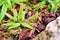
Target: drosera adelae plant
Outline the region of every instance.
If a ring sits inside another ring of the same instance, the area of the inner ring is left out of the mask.
[[[46,0],[43,0],[37,4],[33,7],[35,9],[33,10],[38,10],[38,9],[46,4]]]
[[[47,5],[50,5],[51,12],[56,12],[57,9],[59,4],[59,0],[48,0],[48,2],[49,4]]]
[[[12,20],[12,21],[9,22],[5,24],[3,24],[9,28],[7,29],[10,29],[18,27],[22,25],[23,27],[32,28],[30,29],[34,28],[30,25],[29,26],[29,21],[35,19],[38,15],[38,13],[36,13],[36,14],[32,16],[27,19],[26,20],[28,21],[25,21],[25,15],[28,10],[27,8],[24,12],[23,10],[23,6],[24,5],[20,4],[20,8],[18,13],[14,8],[13,12],[15,13],[14,16],[9,15],[11,14],[6,13],[6,16]]]
[[[0,13],[0,24],[5,16],[6,12],[8,8],[12,11],[13,11],[12,8],[12,4],[14,4],[18,2],[24,2],[28,0],[0,0],[0,7],[2,6],[2,9],[0,8],[1,12]]]
[[[48,8],[51,9],[50,12],[56,12],[57,8],[59,4],[59,0],[43,0],[37,4],[33,7],[35,11],[36,10],[37,10],[41,7],[45,5],[49,5],[48,6]],[[48,3],[49,4],[47,4],[47,3]]]
[[[8,7],[10,10],[13,11],[13,9],[12,9],[12,4],[18,3],[17,2],[20,3],[20,2],[28,2],[28,0],[0,0],[0,8],[2,6],[1,12],[0,12],[0,24],[2,21],[5,15]],[[47,4],[49,9],[52,9],[50,10],[51,12],[55,12],[57,10],[57,6],[60,4],[60,0],[43,0],[37,4],[35,5],[34,6],[33,8],[34,8],[34,10],[38,10],[41,7]],[[17,16],[14,14],[15,16]],[[15,18],[14,20],[16,20]],[[48,3],[48,4],[47,3]],[[4,5],[5,5],[5,6]]]
[[[30,28],[32,28],[32,26],[30,26],[28,22],[25,22],[23,21],[25,16],[26,11],[27,13],[27,8],[24,12],[23,10],[23,6],[21,4],[20,9],[18,14],[15,8],[14,10],[12,7],[12,4],[16,3],[18,1],[12,0],[14,1],[10,0],[5,0],[7,1],[0,0],[0,2],[2,2],[0,5],[1,6],[3,6],[2,9],[0,16],[0,23],[1,23],[5,15],[9,18],[13,20],[12,21],[5,24],[3,24],[9,28],[7,29],[11,29],[19,26],[22,25],[25,27]],[[6,13],[7,9],[8,8],[13,12],[13,16],[9,15],[11,14]],[[39,14],[35,14],[35,15],[29,18],[28,17],[28,21],[31,19],[34,19],[36,15],[37,15]],[[23,1],[19,1],[22,2],[27,1],[25,0],[21,0]]]
[[[25,14],[27,9],[25,11],[23,11],[23,5],[22,6],[20,6],[20,10],[19,10],[19,13],[17,13],[17,11],[16,11],[17,10],[12,8],[12,4],[14,4],[18,2],[20,3],[20,2],[24,2],[29,0],[0,0],[0,6],[2,6],[2,9],[0,13],[0,24],[2,21],[5,15],[11,19],[13,20],[11,22],[7,23],[9,25],[9,29],[14,28],[24,24],[25,27],[28,27],[26,26],[28,24],[28,22],[27,23],[24,21]],[[48,5],[50,6],[51,12],[55,12],[57,8],[57,6],[59,5],[59,0],[43,0],[33,7],[34,8],[34,10],[38,10],[40,7],[47,4],[47,3],[49,3]],[[37,13],[31,17],[27,19],[28,21],[33,19],[36,18],[36,16],[38,16],[38,14]],[[11,16],[10,14],[6,13],[8,7],[10,11],[11,10],[13,12],[13,16]],[[15,24],[18,24],[18,25],[14,26]],[[12,28],[11,26],[13,26]],[[20,4],[21,5],[21,4]],[[26,24],[26,25],[25,24]],[[7,26],[7,25],[6,25]],[[30,27],[31,27],[31,26]],[[28,28],[29,28],[29,27]]]

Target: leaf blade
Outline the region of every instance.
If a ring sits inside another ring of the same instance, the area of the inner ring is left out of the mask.
[[[18,15],[18,20],[22,19],[23,13],[23,7],[21,3]]]
[[[29,24],[25,22],[21,22],[20,24],[25,27],[32,29],[33,27],[29,25]]]
[[[1,11],[0,18],[0,24],[3,19],[6,13],[7,9],[7,5],[5,4],[4,4]]]
[[[35,19],[37,16],[38,18],[38,11],[36,14],[32,16],[27,19],[29,21]]]
[[[39,3],[34,7],[34,10],[37,10],[42,6],[46,4],[46,1],[43,1]]]
[[[3,25],[8,27],[16,23],[12,21],[10,22],[9,22],[5,24],[3,24]]]
[[[0,0],[0,6],[4,4],[5,2],[6,1]]]
[[[12,16],[10,14],[6,13],[6,16],[14,21],[16,21],[16,19]]]
[[[22,18],[22,22],[25,18],[25,14],[27,13],[28,9],[24,10],[26,11],[23,11]]]
[[[20,23],[16,23],[14,24],[7,29],[10,29],[15,28],[20,26]]]

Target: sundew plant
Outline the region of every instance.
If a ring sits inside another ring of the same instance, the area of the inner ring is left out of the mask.
[[[29,26],[29,21],[34,19],[38,16],[38,12],[36,12],[36,14],[32,16],[27,19],[26,20],[28,21],[24,21],[25,19],[25,14],[27,13],[28,9],[25,9],[25,11],[23,11],[23,7],[22,3],[24,2],[28,2],[30,0],[0,0],[0,7],[1,7],[0,11],[1,9],[0,14],[0,22],[1,24],[3,20],[5,16],[5,15],[12,20],[12,21],[5,24],[3,24],[9,28],[7,29],[17,28],[15,27],[20,27],[22,24],[23,27],[32,28],[33,28],[30,24]],[[49,11],[54,12],[56,11],[59,4],[59,0],[43,0],[41,1],[37,4],[33,6],[33,10],[35,10],[35,11],[39,9],[40,7],[45,6],[43,5],[48,5],[49,9],[52,9]],[[20,8],[18,13],[17,10],[12,8],[12,4],[14,4],[18,2],[20,4]],[[9,15],[11,14],[6,13],[7,9],[8,9],[13,12],[13,16]],[[47,4],[47,3],[48,3],[49,4]]]

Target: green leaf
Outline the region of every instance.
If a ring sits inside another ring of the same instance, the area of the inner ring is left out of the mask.
[[[21,20],[23,15],[23,5],[21,3],[18,15],[18,20]]]
[[[10,0],[6,0],[6,1],[11,7],[11,1]]]
[[[13,9],[12,7],[11,0],[7,0],[8,9],[9,7],[10,9],[13,13],[15,15],[13,15],[16,20],[17,20],[16,17],[17,17],[17,13],[16,9]]]
[[[21,2],[26,2],[28,0],[11,0],[11,3],[14,4],[18,2],[18,3]]]
[[[8,27],[13,25],[14,24],[16,23],[12,21],[10,22],[9,22],[5,24],[4,25]]]
[[[41,7],[46,4],[46,1],[41,1],[43,2],[39,2],[34,8],[34,10],[37,10]]]
[[[0,16],[0,24],[3,19],[6,13],[7,9],[7,6],[8,5],[4,4],[1,11]]]
[[[5,2],[6,1],[0,0],[0,6],[4,4]]]
[[[25,18],[25,14],[27,13],[28,9],[24,10],[26,11],[23,11],[22,18],[22,22]]]
[[[51,11],[52,12],[56,11],[57,7],[56,5],[52,4]]]
[[[12,4],[14,4],[20,1],[16,0],[10,0]]]
[[[14,10],[13,8],[14,18],[17,22],[17,18],[18,14],[15,8]]]
[[[18,0],[21,2],[25,2],[29,0],[27,0]]]
[[[56,11],[59,4],[59,0],[48,0],[48,1],[52,7],[51,8],[51,12],[55,12]]]
[[[7,29],[10,29],[15,28],[20,26],[20,23],[16,23],[14,24]]]
[[[29,21],[35,19],[37,16],[38,18],[38,11],[36,14],[32,16],[27,19]]]
[[[51,7],[51,5],[48,5],[49,10]]]
[[[12,16],[10,14],[6,13],[6,16],[14,21],[16,21],[16,19]]]
[[[11,9],[12,7],[12,5],[10,0],[6,0],[6,2]]]
[[[52,5],[52,7],[51,11],[54,12],[56,11],[59,4],[59,0],[55,0],[53,1],[54,5]]]
[[[27,22],[21,22],[20,24],[25,27],[33,29],[32,28],[34,27],[30,26]]]
[[[55,0],[53,1],[55,5],[58,5],[59,4],[59,0]]]
[[[8,6],[8,8],[12,11],[13,11],[11,1],[10,0],[6,0],[6,2],[5,2]]]

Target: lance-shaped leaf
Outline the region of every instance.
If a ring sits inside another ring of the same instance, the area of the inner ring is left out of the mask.
[[[36,12],[36,14],[32,16],[27,19],[29,21],[34,19],[38,17],[38,12]]]
[[[22,19],[23,13],[23,5],[21,3],[18,15],[18,20]]]
[[[12,21],[10,22],[9,22],[5,24],[3,24],[3,25],[8,27],[13,25],[14,24],[16,23]]]
[[[14,21],[16,21],[16,19],[12,16],[10,14],[6,13],[6,16]]]
[[[20,26],[20,23],[14,23],[13,25],[8,28],[9,29],[15,28]]]
[[[9,7],[12,12],[12,5],[10,0],[6,0],[6,4],[8,5],[8,9]]]
[[[0,15],[0,24],[3,19],[6,13],[7,9],[7,5],[5,3],[2,7],[2,9]]]
[[[6,1],[0,0],[0,6],[4,4],[5,2]]]
[[[50,2],[51,8],[51,12],[55,12],[57,9],[58,4],[59,6],[59,0],[48,0],[49,4]]]
[[[55,12],[56,11],[59,4],[59,0],[53,0],[54,5],[52,5],[51,12]]]
[[[34,5],[34,10],[37,10],[42,6],[46,4],[46,1],[41,1],[43,2],[39,2],[35,7]]]
[[[16,9],[13,9],[14,17],[14,18],[17,22],[17,18],[18,14]]]
[[[15,8],[14,10],[12,7],[11,0],[7,0],[8,8],[11,8],[9,9],[13,12],[14,16],[15,20],[17,16],[17,12]]]
[[[25,2],[29,0],[11,0],[11,3],[14,4],[18,2]]]
[[[28,28],[32,29],[34,27],[30,26],[27,22],[20,22],[21,25]]]
[[[56,11],[57,7],[56,5],[52,3],[51,12],[52,12]]]
[[[25,18],[25,14],[27,13],[28,9],[24,10],[26,11],[23,11],[22,18],[22,22]]]
[[[27,0],[18,0],[21,2],[25,2],[29,0]]]
[[[16,0],[11,0],[11,3],[14,4],[20,1]]]

